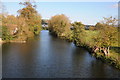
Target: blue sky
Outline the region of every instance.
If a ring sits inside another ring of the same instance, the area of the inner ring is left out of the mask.
[[[69,17],[69,18],[71,21],[72,22],[76,21],[80,21],[84,24],[95,24],[101,20],[104,18],[102,17],[108,17],[112,16],[117,18],[118,14],[118,10],[117,7],[114,6],[118,3],[116,2],[38,2],[36,3],[37,7],[37,10],[41,15],[43,19],[48,19],[57,14],[64,14]],[[17,15],[17,10],[21,9],[24,6],[19,5],[19,3],[17,2],[6,2],[4,3],[3,3],[6,9],[6,10],[8,13],[9,14]]]

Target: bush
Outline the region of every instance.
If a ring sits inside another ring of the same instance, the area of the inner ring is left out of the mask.
[[[59,37],[67,37],[70,33],[70,28],[71,24],[70,26],[70,20],[67,18],[69,17],[67,17],[63,14],[59,15],[57,15],[52,17],[49,21],[48,24],[50,32],[51,32],[58,36]]]
[[[2,24],[2,39],[5,40],[9,41],[12,40],[16,40],[16,39],[21,41],[24,40],[25,40],[29,37],[33,37],[34,36],[33,32],[32,34],[29,28],[29,27],[25,21],[25,19],[21,17],[16,17],[12,15],[7,15],[9,16],[3,17]],[[20,37],[25,37],[21,39]],[[14,32],[15,31],[17,32]]]

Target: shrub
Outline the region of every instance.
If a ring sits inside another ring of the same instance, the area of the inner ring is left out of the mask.
[[[67,18],[69,17],[67,17],[63,14],[59,15],[56,15],[54,16],[50,19],[48,24],[50,32],[51,32],[60,37],[64,37],[68,35],[69,33],[70,35],[70,28],[71,24],[70,26],[70,20]]]

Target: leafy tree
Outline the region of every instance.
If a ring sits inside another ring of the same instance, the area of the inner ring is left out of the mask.
[[[4,40],[8,41],[13,39],[13,37],[9,34],[9,30],[6,28],[8,27],[2,26],[2,40]]]
[[[19,10],[18,9],[19,16],[25,18],[25,20],[27,23],[29,27],[30,31],[31,31],[35,34],[39,34],[41,29],[41,17],[38,13],[35,8],[36,8],[36,5],[31,5],[33,4],[29,1],[21,3],[20,4],[24,6],[25,6],[25,7]]]
[[[113,23],[117,23],[114,21],[117,21],[115,18],[112,20],[111,21],[112,17],[108,18],[104,18],[105,20],[104,19],[102,23],[98,23],[96,24],[96,28],[99,32],[99,35],[94,38],[95,42],[96,45],[100,47],[105,47],[103,48],[107,51],[103,51],[107,54],[111,53],[109,51],[110,46],[118,46],[118,27],[113,27],[116,25]]]
[[[102,23],[98,22],[95,26],[95,30],[100,30],[104,27]]]
[[[54,16],[50,19],[48,24],[50,32],[51,32],[60,37],[64,37],[69,35],[70,31],[70,25],[71,27],[70,22],[71,21],[67,18],[69,17],[67,17],[63,14],[59,15],[56,15]]]
[[[117,19],[111,16],[107,18],[103,17],[104,20],[100,22],[103,24],[114,26],[117,25],[117,21],[119,21]]]
[[[19,10],[18,9],[19,16],[7,15],[3,14],[0,16],[2,19],[2,33],[3,31],[2,35],[2,39],[5,40],[18,40],[20,41],[27,40],[28,37],[33,37],[35,35],[39,34],[41,29],[41,17],[38,13],[35,8],[36,8],[36,5],[31,5],[33,4],[29,1],[25,2],[19,4],[26,6],[25,7]]]
[[[84,35],[85,36],[84,32],[85,34],[85,30],[84,25],[80,22],[75,22],[72,24],[73,28],[73,32],[74,36],[73,34],[74,43],[78,46],[83,46],[84,45],[83,40]]]
[[[27,23],[26,23],[24,18],[22,17],[16,17],[12,15],[6,15],[8,16],[3,16],[2,21],[2,39],[4,40],[8,40],[6,41],[11,40],[17,40],[15,39],[20,40],[22,40],[20,41],[25,40],[29,37],[33,36],[35,34],[31,33],[31,30],[30,32],[29,27]]]
[[[16,17],[12,15],[8,15],[6,16],[2,15],[2,39],[4,40],[8,40],[6,41],[11,40],[13,39],[12,30],[17,23],[17,21]]]

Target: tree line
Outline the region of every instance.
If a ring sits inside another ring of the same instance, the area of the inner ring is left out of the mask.
[[[85,29],[85,25],[81,22],[77,22],[71,23],[70,22],[69,18],[63,14],[59,15],[56,15],[52,17],[49,21],[48,25],[49,27],[49,31],[56,35],[57,36],[63,39],[67,39],[71,41],[73,41],[73,42],[76,46],[80,46],[89,47],[93,52],[102,51],[105,55],[109,55],[110,51],[109,53],[109,48],[112,46],[118,46],[118,27],[115,27],[116,23],[117,23],[117,19],[116,19],[112,17],[104,18],[105,19],[101,22],[98,22],[95,26],[91,26],[88,31]],[[73,27],[73,29],[72,30],[69,28]]]
[[[29,1],[25,2],[20,2],[19,4],[24,6],[23,8],[17,11],[19,15],[15,16],[11,15],[5,15],[1,14],[2,20],[2,40],[7,41],[13,40],[20,41],[25,41],[30,37],[34,37],[35,35],[39,35],[40,32],[42,28],[41,26],[43,23],[48,24],[48,28],[45,29],[49,29],[50,33],[54,34],[55,35],[60,38],[68,40],[74,42],[76,46],[83,46],[91,48],[94,51],[92,52],[100,51],[102,50],[107,56],[109,54],[109,50],[110,46],[118,46],[118,27],[115,27],[116,24],[118,20],[112,17],[106,18],[101,22],[99,22],[94,26],[92,26],[88,29],[90,30],[86,30],[84,26],[86,26],[81,22],[77,22],[71,23],[71,22],[67,16],[63,14],[59,15],[54,15],[56,16],[51,17],[51,19],[47,20],[42,20],[40,15],[37,11],[36,9],[36,5],[34,5],[30,2]],[[72,30],[71,28],[72,26]]]
[[[7,42],[12,41],[25,41],[29,38],[39,34],[41,29],[41,17],[36,10],[36,5],[34,5],[30,2],[24,2],[22,3],[23,2],[19,3],[19,4],[24,6],[25,7],[17,11],[19,15],[15,16],[13,15],[9,15],[1,14],[2,22],[2,40],[5,41],[9,41]]]
[[[2,19],[2,30],[0,30],[0,36],[2,33],[2,40],[7,42],[22,41],[27,41],[28,39],[40,34],[40,32],[42,29],[49,30],[49,32],[53,35],[57,36],[58,38],[65,39],[65,40],[73,42],[76,46],[84,47],[91,51],[93,53],[102,53],[104,56],[102,56],[105,60],[107,59],[109,60],[111,64],[116,64],[115,66],[119,67],[120,69],[120,63],[117,56],[115,59],[112,59],[113,57],[108,58],[104,57],[105,56],[108,56],[113,53],[115,53],[111,56],[116,56],[116,52],[111,52],[110,48],[113,47],[120,47],[118,38],[119,36],[119,27],[115,27],[118,21],[117,19],[112,17],[113,16],[106,18],[104,17],[102,21],[97,23],[95,26],[90,26],[89,29],[85,29],[85,26],[81,21],[72,23],[71,22],[67,16],[63,14],[53,16],[48,20],[43,20],[40,15],[37,11],[36,8],[37,6],[32,4],[30,1],[26,1],[28,2],[19,3],[19,4],[24,6],[23,8],[17,11],[19,15],[15,16],[14,15],[10,15],[0,14],[0,19]],[[120,52],[118,49],[117,53],[119,53]],[[41,27],[43,26],[48,26],[46,27]]]

